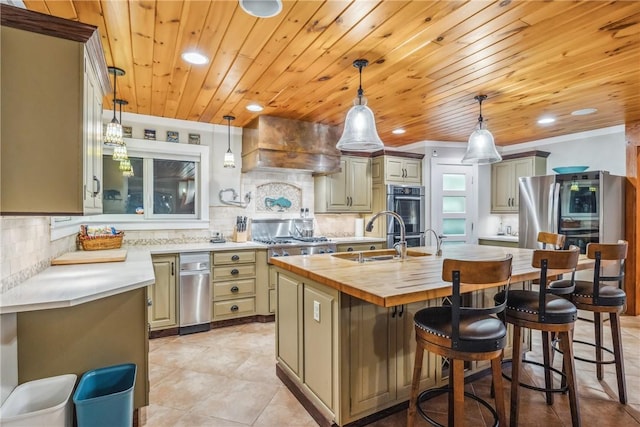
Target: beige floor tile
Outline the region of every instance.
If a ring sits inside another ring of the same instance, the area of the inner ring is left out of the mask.
[[[259,416],[272,399],[278,390],[279,386],[256,382],[245,381],[227,377],[224,381],[217,384],[211,388],[209,392],[200,396],[199,401],[194,404],[192,409],[192,413],[199,415],[221,418],[227,420],[247,424],[252,424]]]
[[[221,427],[304,427],[317,425],[297,400],[275,375],[275,323],[253,323],[217,329],[201,333],[150,340],[150,363],[151,403],[141,414],[142,425],[149,427],[177,426],[192,427],[202,426]],[[576,370],[583,425],[614,426],[640,426],[640,351],[640,317],[623,316],[622,320],[626,375],[629,404],[623,406],[618,402],[615,370],[612,365],[605,366],[605,379],[599,382],[595,375],[595,365],[576,361]],[[519,427],[570,425],[570,415],[567,395],[556,394],[554,405],[546,405],[543,392],[520,389]],[[490,415],[475,402],[467,402],[467,425],[478,427],[491,424]],[[402,427],[406,425],[406,409],[369,424],[375,427]],[[491,381],[490,376],[484,376],[466,387],[493,403],[489,396]],[[543,384],[543,370],[528,364],[523,367],[523,380],[539,385]],[[592,341],[592,324],[579,321],[576,328],[576,338]],[[540,332],[532,332],[533,350],[526,355],[528,359],[541,360]],[[428,402],[434,414],[446,410],[446,399],[442,396],[440,401]],[[508,413],[511,382],[505,381],[502,393]],[[577,345],[575,350],[589,356],[594,352],[590,347]],[[415,420],[417,427],[425,427],[430,425],[419,417]],[[556,354],[554,366],[561,367],[561,355]],[[605,329],[605,342],[610,343],[610,332]],[[506,364],[503,371],[510,373],[510,365]],[[446,415],[442,414],[440,420],[446,422]]]

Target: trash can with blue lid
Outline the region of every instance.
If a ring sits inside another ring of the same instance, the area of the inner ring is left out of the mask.
[[[127,427],[132,426],[133,414],[133,395],[136,373],[136,364],[129,363],[101,368],[89,371],[83,375],[73,396],[73,401],[76,407],[76,413],[78,427],[97,427],[102,426],[114,427],[118,426]]]

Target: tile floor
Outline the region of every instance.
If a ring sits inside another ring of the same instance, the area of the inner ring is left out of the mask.
[[[274,323],[253,323],[213,330],[209,332],[151,340],[149,345],[150,389],[150,405],[141,411],[141,425],[150,427],[173,426],[202,426],[225,427],[257,426],[272,427],[304,427],[317,425],[304,409],[275,375]],[[640,426],[640,317],[625,316],[622,320],[628,402],[625,406],[618,402],[614,365],[605,366],[605,381],[599,382],[595,376],[595,365],[576,361],[582,422],[584,426]],[[521,389],[520,426],[571,426],[567,395],[556,394],[555,403],[551,406],[546,405],[543,393]],[[491,425],[490,414],[476,403],[466,399],[467,426]],[[406,411],[402,411],[370,424],[375,427],[400,427],[406,425]],[[445,395],[429,402],[433,417],[446,424],[446,399]],[[486,376],[467,385],[468,390],[488,399],[490,387],[490,377]],[[543,381],[541,369],[525,365],[526,378],[540,385]],[[575,338],[591,336],[592,326],[585,322],[578,322]],[[540,357],[539,332],[532,335],[534,343],[533,350],[526,357],[535,359]],[[504,394],[507,410],[510,382],[505,382]],[[588,351],[576,345],[576,353],[584,353]],[[417,426],[428,426],[426,422],[418,418]]]

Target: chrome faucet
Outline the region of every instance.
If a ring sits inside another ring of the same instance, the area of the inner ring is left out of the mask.
[[[406,259],[407,255],[407,251],[406,232],[405,224],[401,216],[395,212],[386,210],[379,212],[373,216],[367,224],[366,229],[367,232],[371,232],[373,229],[373,222],[381,215],[388,215],[393,217],[399,222],[400,226],[400,241],[393,246],[399,254],[402,260]]]
[[[435,230],[430,228],[425,231],[425,234],[429,232],[432,232],[436,240],[436,256],[442,256],[442,248],[441,250],[443,236],[442,235],[438,235],[436,231]]]

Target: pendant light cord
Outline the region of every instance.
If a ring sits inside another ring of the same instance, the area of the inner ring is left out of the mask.
[[[227,152],[229,153],[231,152],[230,147],[230,125],[232,120],[235,120],[235,117],[230,115],[226,115],[222,117],[228,121],[228,148]]]
[[[478,95],[473,98],[479,102],[479,110],[480,112],[478,121],[481,123],[483,122],[482,109],[482,102],[488,97],[485,95]]]
[[[114,120],[118,120],[116,118],[116,88],[117,72],[114,67],[113,73],[114,77],[114,86],[113,97],[114,115]]]

